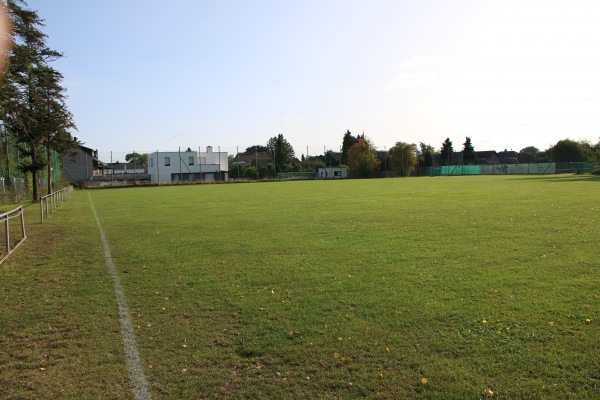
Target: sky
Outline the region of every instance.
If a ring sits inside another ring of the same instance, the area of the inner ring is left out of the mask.
[[[447,137],[458,151],[469,136],[476,150],[516,150],[533,145],[542,151],[564,138],[597,142],[600,137],[600,1],[596,0],[255,0],[107,0],[96,2],[76,0],[28,0],[28,8],[36,10],[44,21],[49,46],[65,55],[52,65],[63,73],[68,103],[78,129],[73,135],[101,154],[164,151],[211,146],[233,154],[282,133],[295,149],[297,156],[322,154],[324,149],[339,151],[344,133],[365,134],[378,149],[389,149],[397,142],[424,143],[439,149]]]

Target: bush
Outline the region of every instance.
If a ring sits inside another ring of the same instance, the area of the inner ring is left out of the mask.
[[[598,175],[600,175],[600,166],[596,166],[591,172],[591,174]]]

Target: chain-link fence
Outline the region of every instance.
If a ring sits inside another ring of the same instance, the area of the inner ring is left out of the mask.
[[[33,177],[23,171],[21,167],[28,162],[28,160],[10,138],[5,137],[0,143],[0,202],[7,203],[19,202],[30,197],[33,185]],[[50,151],[51,180],[54,187],[58,185],[61,179],[61,163],[59,155],[56,151]],[[34,177],[38,181],[41,195],[47,194],[48,178],[48,170],[45,168]]]
[[[277,174],[284,172],[313,172],[322,167],[340,165],[340,145],[306,146],[294,148],[294,154],[289,156],[289,160],[277,160],[272,153],[264,148],[236,146],[179,146],[166,150],[162,149],[141,151],[135,148],[130,151],[98,151],[98,158],[103,166],[103,171],[90,179],[89,186],[102,186],[149,182],[159,183],[176,182],[197,182],[227,180],[232,181],[261,180],[277,179]],[[211,165],[220,167],[211,169]]]

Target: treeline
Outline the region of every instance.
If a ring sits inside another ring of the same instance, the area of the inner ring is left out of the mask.
[[[42,31],[44,24],[37,12],[25,8],[27,4],[21,0],[9,0],[0,4],[8,15],[12,25],[12,31],[0,39],[4,42],[1,57],[8,60],[2,71],[2,81],[0,85],[0,120],[4,160],[0,160],[4,172],[12,175],[11,168],[16,168],[24,174],[32,189],[33,199],[37,201],[41,195],[40,178],[47,178],[47,192],[53,191],[53,155],[60,157],[67,154],[73,154],[79,142],[70,134],[76,127],[71,113],[66,106],[66,94],[62,83],[63,77],[61,73],[52,67],[52,63],[62,57],[61,53],[48,47],[46,43],[47,37]]]
[[[384,173],[391,172],[396,176],[410,176],[419,167],[458,165],[470,165],[494,163],[490,156],[496,151],[476,151],[470,137],[466,137],[461,146],[456,149],[450,138],[445,139],[438,150],[431,145],[423,143],[416,144],[399,141],[390,149],[378,150],[372,140],[362,134],[354,136],[348,129],[342,138],[341,152],[337,153],[329,151],[322,155],[296,159],[292,145],[281,134],[270,139],[266,145],[255,145],[247,148],[245,152],[234,156],[230,156],[230,177],[235,178],[244,178],[251,179],[273,177],[279,172],[314,172],[323,167],[330,166],[343,166],[349,169],[350,177],[365,178],[380,176]],[[585,141],[576,141],[564,138],[543,151],[531,145],[518,151],[503,151],[501,162],[515,164],[519,163],[584,162],[600,163],[600,140],[595,144]]]

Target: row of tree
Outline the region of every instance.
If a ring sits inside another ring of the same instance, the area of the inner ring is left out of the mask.
[[[59,52],[49,48],[46,43],[47,36],[41,30],[44,26],[43,21],[36,12],[25,8],[26,4],[23,0],[7,0],[6,4],[0,3],[0,7],[4,7],[12,23],[12,32],[0,39],[7,42],[5,53],[0,56],[9,60],[1,73],[0,96],[0,119],[3,129],[3,142],[6,147],[11,142],[19,149],[19,169],[31,179],[34,200],[38,200],[40,195],[39,178],[43,170],[47,172],[48,192],[52,192],[52,171],[51,154],[55,152],[62,156],[74,152],[79,141],[70,134],[76,127],[72,115],[67,107],[65,90],[62,85],[63,75],[50,65],[63,55]]]
[[[423,143],[416,144],[399,141],[389,150],[378,150],[372,141],[363,134],[355,136],[348,130],[343,136],[339,161],[334,161],[335,165],[348,166],[351,176],[363,178],[376,176],[385,171],[394,171],[397,176],[409,176],[419,167],[425,167],[437,165],[452,165],[457,164],[472,165],[481,163],[470,137],[466,137],[460,149],[456,151],[450,138],[445,139],[438,152],[433,146]],[[276,172],[289,171],[314,171],[331,163],[327,161],[334,160],[330,151],[322,156],[314,156],[307,159],[302,154],[302,160],[295,160],[293,146],[280,134],[269,139],[266,145],[256,145],[246,148],[246,154],[253,154],[258,152],[271,154],[273,161],[257,170],[254,166],[247,166],[243,169],[231,169],[232,177],[249,178],[275,176]],[[510,152],[510,158],[505,162],[516,163],[577,162],[593,162],[600,163],[600,140],[596,145],[583,141],[564,139],[542,152],[533,146],[526,147],[517,152]]]

